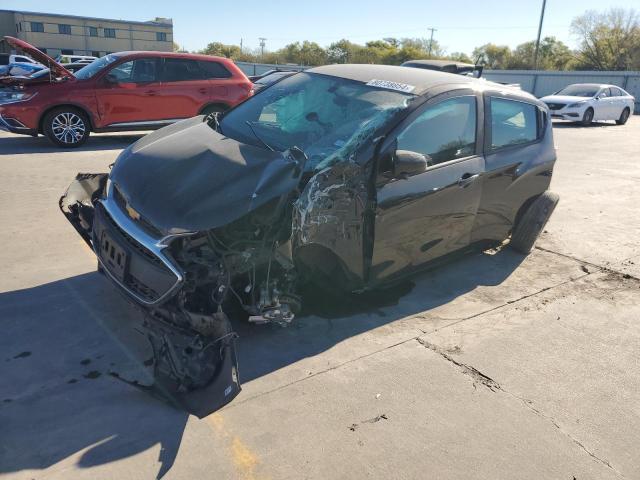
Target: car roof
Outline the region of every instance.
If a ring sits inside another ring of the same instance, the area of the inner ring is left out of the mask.
[[[412,93],[419,95],[436,85],[451,84],[478,84],[475,78],[462,76],[438,71],[398,66],[363,64],[335,64],[308,69],[307,72],[322,74],[358,81],[366,83],[373,80],[380,80],[414,86]]]
[[[305,72],[322,74],[349,79],[366,83],[372,80],[381,80],[414,86],[412,94],[421,95],[435,87],[455,86],[459,88],[470,88],[482,91],[494,91],[503,92],[516,98],[537,103],[538,99],[529,93],[518,88],[514,88],[489,81],[485,79],[465,76],[440,71],[399,66],[363,64],[334,64],[310,69]]]
[[[595,88],[600,88],[617,87],[617,85],[606,84],[592,83],[578,83],[574,84],[570,84],[563,88],[566,88],[570,86],[588,87]]]
[[[410,60],[403,63],[402,66],[418,65],[433,66],[438,67],[455,66],[459,68],[475,68],[476,65],[468,63],[461,62],[449,60]]]
[[[211,55],[187,53],[170,52],[152,51],[122,51],[110,54],[118,57],[131,56],[140,56],[163,57],[185,58],[198,60],[226,62],[232,62],[232,60],[224,57],[213,56]]]

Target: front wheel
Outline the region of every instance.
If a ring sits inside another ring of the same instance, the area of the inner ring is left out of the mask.
[[[45,117],[43,123],[43,132],[54,145],[64,148],[76,148],[83,144],[89,136],[90,129],[88,120],[85,114],[79,110],[71,107],[62,107],[51,110]]]
[[[621,115],[617,121],[616,119],[616,124],[619,125],[624,125],[627,121],[630,115],[630,110],[627,106],[622,112]]]
[[[583,115],[583,117],[581,121],[581,125],[583,126],[587,126],[591,125],[592,122],[594,117],[594,111],[592,108],[588,108]]]
[[[224,106],[218,105],[209,105],[202,109],[201,114],[205,116],[212,115],[210,114],[222,113],[226,111],[227,110]]]
[[[527,209],[515,227],[510,242],[510,246],[519,253],[528,254],[532,249],[540,233],[543,229],[555,208],[559,200],[559,195],[545,190]]]

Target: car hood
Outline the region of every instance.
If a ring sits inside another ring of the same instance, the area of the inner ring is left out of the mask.
[[[292,151],[275,152],[238,142],[215,131],[200,116],[179,122],[151,133],[123,151],[117,160],[110,174],[111,182],[126,203],[127,214],[139,217],[164,233],[207,230],[228,224],[273,199],[286,194],[297,188],[302,174],[304,158]]]
[[[58,77],[67,77],[74,78],[73,74],[53,59],[32,45],[22,40],[8,36],[3,37],[7,43],[16,49],[25,53],[38,62],[47,67]]]
[[[589,97],[572,96],[566,95],[550,95],[541,98],[540,100],[544,102],[548,102],[555,103],[553,102],[564,103],[573,103],[585,101],[592,99]]]

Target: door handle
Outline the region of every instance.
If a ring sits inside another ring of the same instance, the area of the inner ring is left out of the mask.
[[[199,91],[199,93],[203,94],[207,94],[208,92],[209,91],[205,88],[201,88],[197,91]]]
[[[464,188],[466,187],[477,179],[480,175],[478,174],[464,173],[458,180],[458,186]]]
[[[144,92],[144,95],[150,96],[154,96],[158,93],[157,92],[156,90],[149,90]]]

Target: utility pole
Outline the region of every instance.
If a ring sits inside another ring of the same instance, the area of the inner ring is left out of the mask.
[[[428,55],[430,59],[431,57],[433,43],[433,40],[434,32],[438,30],[433,28],[429,28],[426,30],[430,30],[431,34],[430,37],[429,48]]]
[[[261,50],[261,59],[263,59],[264,55],[264,50],[266,43],[267,38],[259,37]]]
[[[243,50],[243,40],[241,37],[240,42],[240,51],[242,54]]]
[[[540,45],[541,33],[543,22],[546,4],[546,0],[543,0],[541,13],[540,16],[539,26],[538,31],[536,43],[534,57],[534,70],[537,70],[538,65],[539,45]]]

